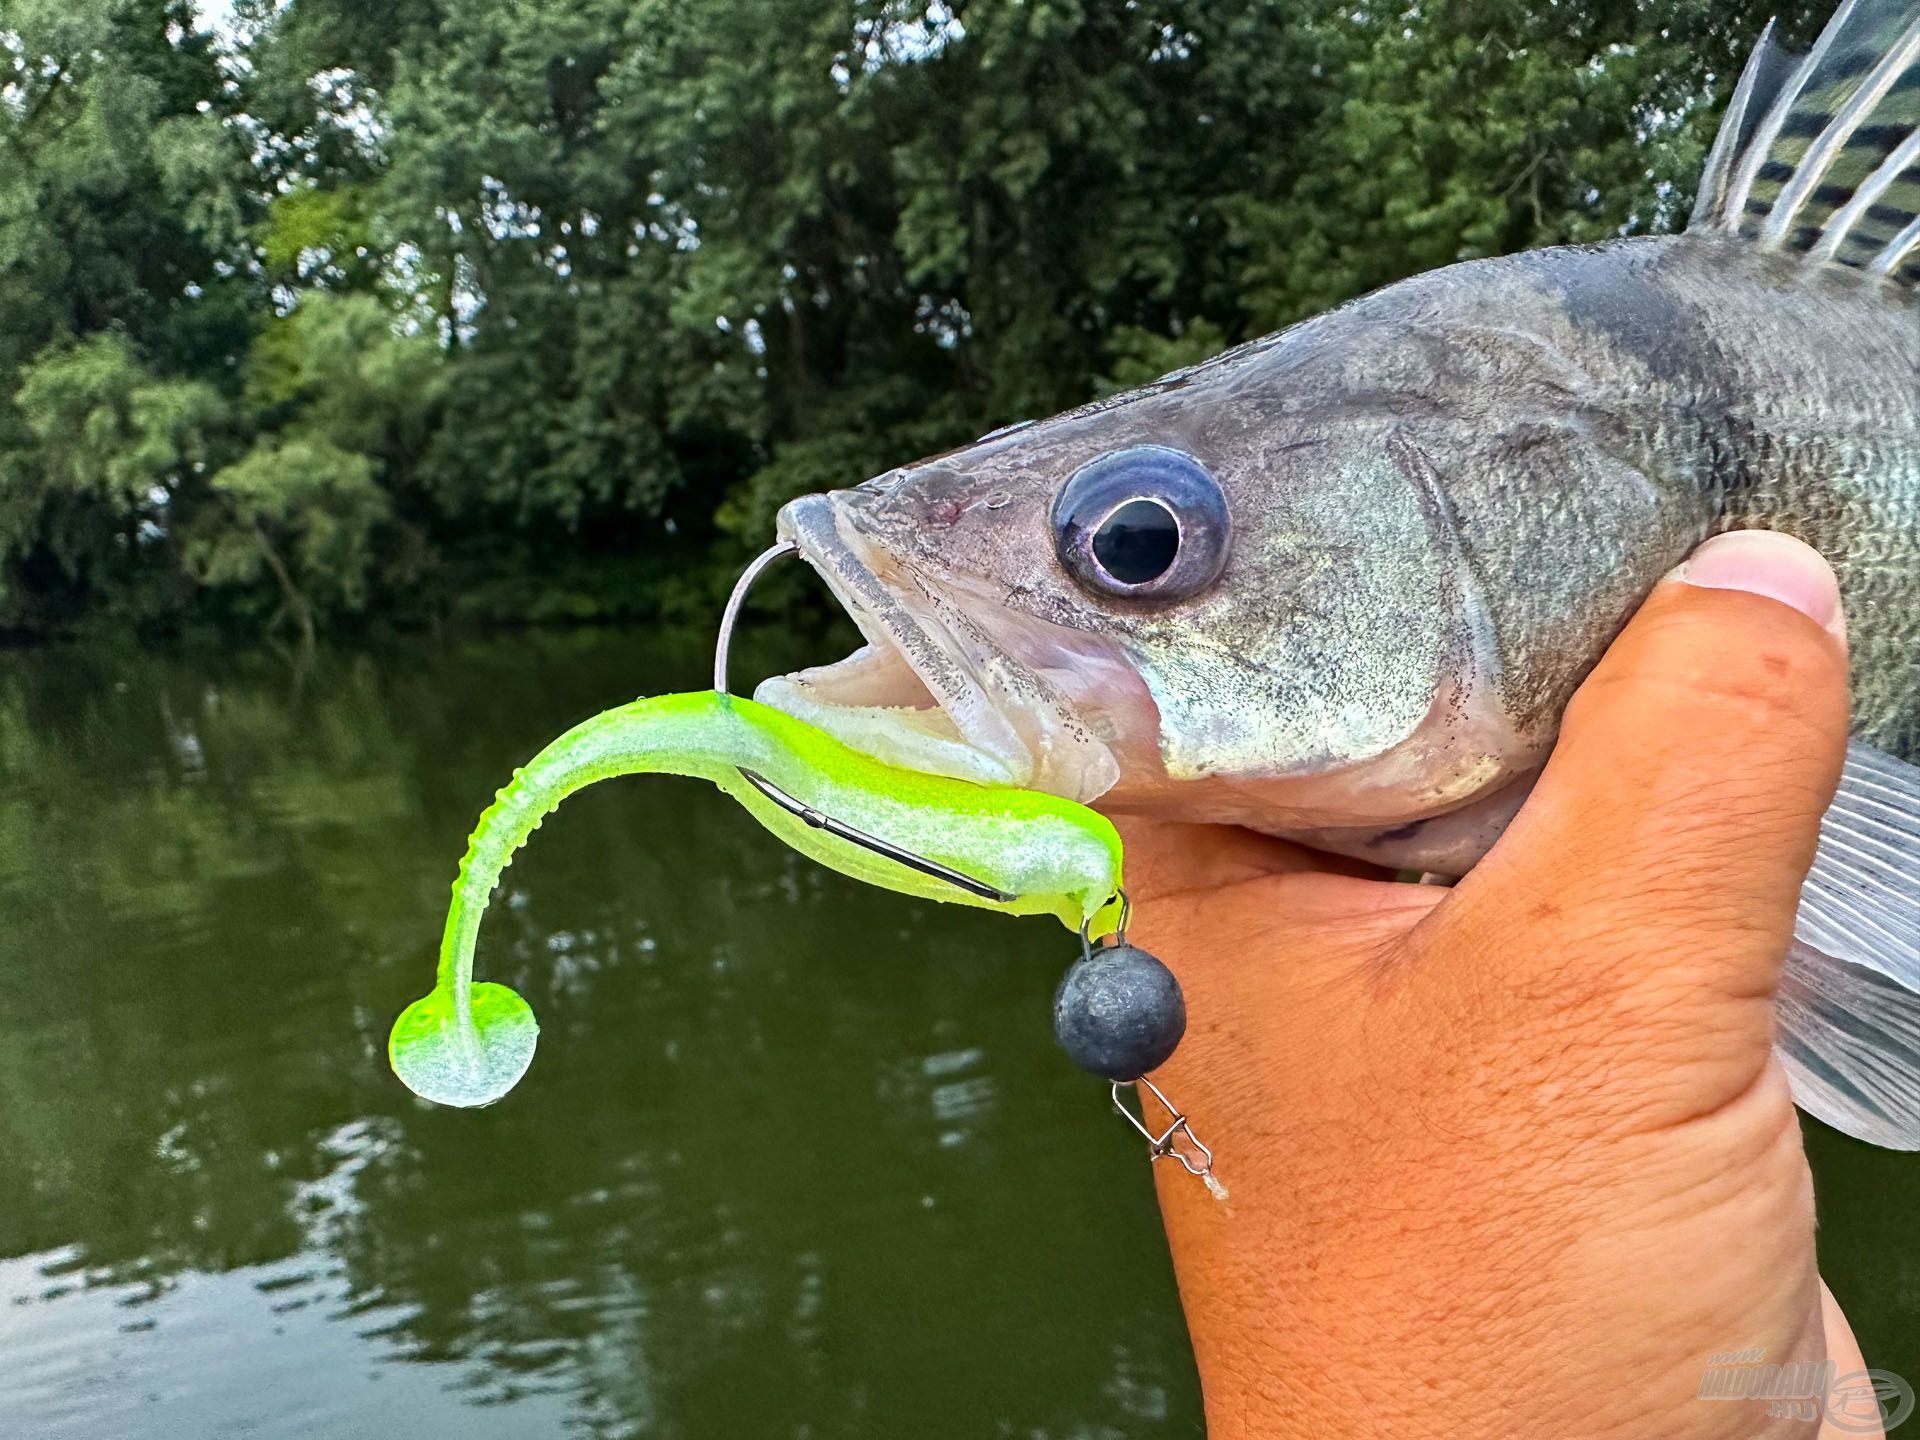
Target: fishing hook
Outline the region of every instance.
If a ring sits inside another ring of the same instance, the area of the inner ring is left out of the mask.
[[[805,803],[754,770],[739,766],[738,773],[762,795],[804,823],[920,873],[945,882],[978,898],[1006,904],[1018,898],[970,875],[872,836]],[[728,665],[731,637],[749,588],[770,565],[787,555],[798,554],[792,541],[782,541],[760,554],[743,570],[723,610],[715,652],[713,689],[721,696],[729,696]]]
[[[1228,1192],[1215,1176],[1213,1151],[1195,1134],[1188,1119],[1153,1081],[1143,1075],[1132,1081],[1111,1081],[1110,1095],[1113,1108],[1148,1141],[1151,1160],[1171,1159],[1204,1182],[1215,1198],[1224,1201]],[[1018,898],[967,874],[859,830],[793,796],[756,771],[737,766],[738,773],[763,796],[804,823],[917,872],[945,882],[975,897],[1005,903]],[[781,558],[798,553],[795,543],[783,540],[757,556],[741,573],[723,609],[715,649],[713,688],[719,696],[729,696],[728,666],[731,637],[749,589],[764,571]],[[1145,1121],[1145,1094],[1141,1095],[1142,1113],[1137,1117],[1122,1100],[1121,1091],[1129,1087],[1152,1095],[1172,1119],[1158,1134]],[[1117,929],[1118,940],[1123,944],[1132,903],[1123,889],[1117,895],[1121,908]],[[1092,957],[1091,916],[1079,926],[1084,956]]]

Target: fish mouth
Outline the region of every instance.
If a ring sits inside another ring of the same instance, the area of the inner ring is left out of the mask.
[[[825,730],[858,751],[906,768],[980,782],[1034,788],[1084,802],[1106,793],[1121,776],[1111,727],[1089,711],[1093,697],[1147,696],[1137,673],[1111,645],[1090,635],[1013,612],[961,576],[938,583],[862,529],[836,495],[810,495],[781,510],[777,531],[822,578],[858,628],[866,644],[838,662],[764,680],[753,698]]]

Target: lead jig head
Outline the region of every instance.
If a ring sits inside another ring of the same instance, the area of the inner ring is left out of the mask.
[[[1056,1039],[1071,1060],[1084,1069],[1109,1081],[1113,1107],[1148,1141],[1152,1161],[1170,1157],[1205,1183],[1216,1199],[1225,1200],[1227,1191],[1213,1174],[1214,1154],[1194,1132],[1188,1119],[1147,1075],[1170,1059],[1185,1034],[1187,1016],[1183,992],[1172,971],[1154,955],[1127,941],[1131,902],[1122,891],[1119,923],[1111,944],[1095,946],[1085,926],[1081,930],[1082,954],[1068,969],[1055,993],[1053,1012]],[[1144,1119],[1148,1094],[1166,1111],[1170,1122],[1156,1132]],[[1126,1086],[1141,1092],[1141,1114],[1137,1116],[1124,1103],[1121,1093]]]

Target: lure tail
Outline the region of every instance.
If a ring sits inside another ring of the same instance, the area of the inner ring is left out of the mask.
[[[684,758],[673,752],[671,732],[663,737],[660,726],[639,723],[635,704],[601,714],[565,733],[515,774],[479,819],[460,865],[440,946],[434,990],[402,1011],[389,1036],[389,1061],[396,1074],[421,1097],[454,1107],[490,1104],[514,1086],[530,1066],[537,1042],[538,1024],[528,1003],[507,985],[473,982],[472,970],[480,923],[497,883],[519,848],[565,798],[597,780],[649,770],[686,771]]]

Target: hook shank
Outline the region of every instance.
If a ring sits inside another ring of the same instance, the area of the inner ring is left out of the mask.
[[[741,767],[738,772],[766,798],[810,825],[920,873],[948,883],[979,898],[1006,904],[1018,898],[974,877],[870,835],[804,803],[753,770]],[[754,581],[773,563],[798,551],[793,541],[782,541],[760,554],[744,570],[732,590],[721,617],[714,661],[714,691],[728,696],[728,661],[731,637],[746,596]]]

